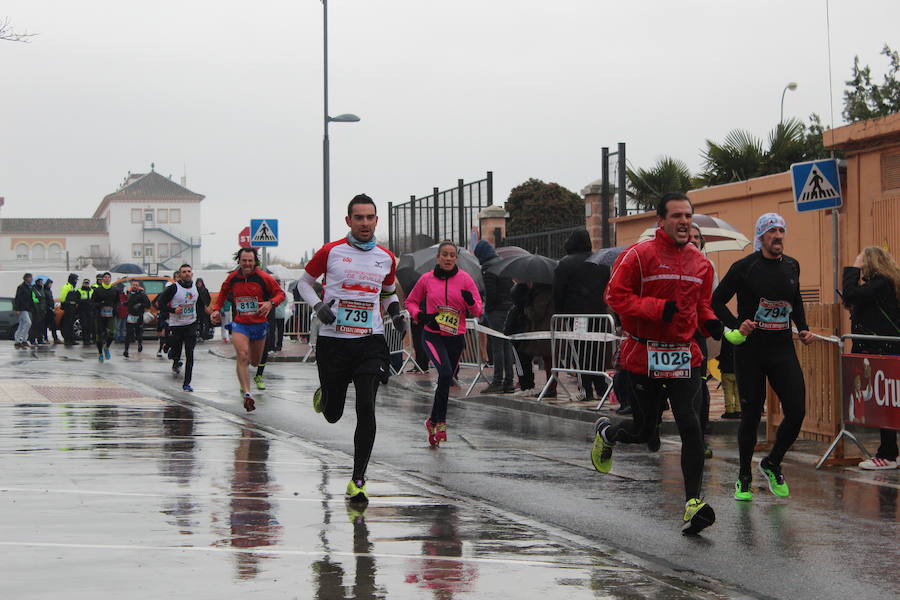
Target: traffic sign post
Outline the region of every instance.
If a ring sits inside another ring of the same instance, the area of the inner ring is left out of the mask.
[[[842,195],[836,158],[791,164],[791,176],[795,206],[798,212],[836,208],[842,207]]]
[[[248,226],[242,229],[238,235],[239,245],[242,248],[247,248],[251,247],[250,238],[250,227]]]
[[[837,305],[840,301],[838,294],[839,276],[838,272],[839,266],[839,210],[843,203],[837,158],[825,159],[791,164],[791,177],[795,207],[798,212],[804,212],[817,210],[832,209],[832,259],[834,294],[834,301]]]
[[[255,247],[274,247],[278,246],[278,219],[252,219],[250,226],[250,244]]]

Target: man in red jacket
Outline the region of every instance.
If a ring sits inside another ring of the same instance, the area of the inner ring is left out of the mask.
[[[606,300],[610,308],[618,314],[627,337],[622,344],[620,356],[634,400],[633,419],[614,425],[605,416],[595,423],[595,438],[591,456],[594,467],[601,473],[608,473],[612,465],[612,452],[616,443],[647,443],[655,429],[662,399],[668,396],[682,442],[682,467],[687,503],[683,518],[685,534],[694,534],[715,522],[715,512],[700,497],[704,459],[703,436],[696,408],[699,404],[701,352],[693,336],[698,329],[706,336],[721,337],[723,328],[710,307],[713,276],[711,262],[689,242],[693,210],[690,201],[683,193],[668,193],[662,197],[657,208],[658,226],[655,238],[633,244],[616,260],[606,292]]]

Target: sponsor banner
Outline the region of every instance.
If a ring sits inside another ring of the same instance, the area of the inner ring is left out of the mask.
[[[868,427],[900,430],[900,357],[856,354],[845,354],[841,356],[843,379],[842,402],[844,423],[862,425]]]

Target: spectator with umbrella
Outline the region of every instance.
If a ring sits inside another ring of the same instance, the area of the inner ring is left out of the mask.
[[[510,294],[513,283],[511,279],[498,276],[490,271],[491,266],[501,261],[492,244],[486,240],[479,240],[474,249],[474,253],[481,263],[485,292],[484,307],[488,327],[497,331],[502,331],[512,304]],[[486,394],[511,393],[515,391],[513,382],[514,370],[514,360],[512,346],[508,340],[492,336],[489,339],[494,367],[492,382],[480,391]]]
[[[480,294],[472,277],[457,265],[457,247],[450,240],[438,244],[437,261],[432,271],[421,276],[405,300],[405,306],[412,320],[420,322],[424,327],[424,343],[430,359],[438,372],[437,388],[435,392],[431,415],[425,422],[429,444],[434,448],[447,439],[446,415],[450,387],[465,345],[466,316],[476,317],[482,315],[482,304]],[[424,300],[426,309],[422,311],[419,304]]]
[[[559,263],[554,272],[553,289],[554,305],[557,313],[566,314],[597,315],[609,313],[603,297],[610,275],[609,266],[587,261],[592,249],[590,236],[586,229],[578,229],[571,234],[564,247],[567,254]],[[580,375],[582,399],[592,400],[594,391],[598,397],[602,397],[607,387],[604,377],[595,375]],[[585,349],[586,344],[582,342],[577,345]]]

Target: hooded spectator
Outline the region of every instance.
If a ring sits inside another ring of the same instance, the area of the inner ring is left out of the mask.
[[[501,260],[492,245],[487,240],[480,240],[476,245],[473,252],[480,262],[485,289],[484,308],[488,327],[497,331],[502,331],[513,303],[510,296],[513,283],[511,279],[494,274],[488,269]],[[514,372],[514,363],[513,348],[509,341],[491,335],[489,339],[494,368],[492,382],[480,391],[485,394],[510,393],[515,391],[513,382]]]

